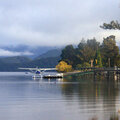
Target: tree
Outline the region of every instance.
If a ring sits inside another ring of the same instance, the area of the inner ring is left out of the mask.
[[[62,50],[61,59],[61,60],[65,61],[69,64],[73,65],[73,67],[76,61],[76,55],[75,50],[73,46],[74,45],[68,45]]]
[[[100,27],[104,29],[115,29],[113,30],[117,29],[120,30],[120,23],[119,25],[118,21],[111,21],[111,22],[107,24],[108,23],[103,23],[102,27],[101,25]]]
[[[112,63],[111,64],[112,67],[118,64],[118,61],[116,61],[120,59],[118,59],[119,57],[118,58],[119,54],[119,50],[118,46],[116,46],[115,36],[112,35],[110,36],[105,39],[104,39],[102,47],[103,50],[101,51],[104,52],[104,50],[105,50],[105,54],[103,52],[104,59],[104,64],[106,61],[106,64],[108,67],[107,62],[108,64],[107,60]],[[119,25],[118,21],[111,21],[109,24],[105,23],[104,22],[102,26],[99,26],[104,29],[109,29],[110,30],[112,29],[117,30],[115,29],[119,30],[120,30],[120,23]],[[106,51],[105,49],[106,48]]]
[[[67,64],[65,61],[60,61],[58,65],[56,67],[59,72],[67,72],[72,71],[72,66]]]
[[[82,41],[79,43],[77,51],[78,51],[78,55],[77,55],[80,59],[82,62],[82,63],[87,62],[88,62],[92,59],[94,59],[96,52],[99,47],[99,45],[100,43],[95,40],[97,39],[94,38],[92,39],[88,39],[87,42],[83,41]]]
[[[116,62],[115,60],[116,58],[119,54],[119,49],[117,45],[116,46],[115,36],[112,35],[110,36],[106,38],[105,37],[101,46],[101,52],[103,60],[104,65],[107,66],[108,66],[108,61],[110,58],[110,63],[111,67],[115,66]]]
[[[82,64],[77,64],[76,67],[76,69],[81,69],[83,67]]]
[[[84,67],[91,67],[91,65],[89,63],[85,62],[81,65]]]
[[[73,69],[74,68],[78,65],[76,64],[83,64],[85,62],[89,63],[90,61],[94,59],[96,52],[99,47],[100,43],[96,41],[96,39],[95,38],[91,39],[88,39],[86,42],[83,38],[80,43],[79,43],[77,48],[74,48],[73,45],[68,45],[62,50],[61,59],[62,60],[66,62],[71,65],[72,65]]]
[[[118,55],[115,60],[115,61],[116,64],[114,64],[118,67],[120,67],[120,55]]]
[[[95,62],[95,66],[102,67],[102,60],[100,52],[100,50],[97,50],[96,55]]]
[[[76,67],[78,69],[89,67],[91,67],[89,63],[85,62],[82,64],[77,64]]]

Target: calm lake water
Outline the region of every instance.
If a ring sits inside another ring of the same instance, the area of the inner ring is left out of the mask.
[[[95,82],[92,75],[79,76],[75,77],[70,77],[63,79],[53,79],[49,80],[45,79],[41,79],[33,80],[29,74],[13,72],[11,73],[5,72],[7,73],[1,72],[0,75],[0,120],[119,120],[120,118],[120,113],[117,112],[120,108],[120,86],[119,82],[111,80],[109,81],[103,79],[96,78]]]

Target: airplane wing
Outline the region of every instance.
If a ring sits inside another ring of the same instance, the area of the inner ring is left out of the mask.
[[[55,68],[20,68],[18,69],[24,70],[28,70],[32,71],[37,70],[35,71],[40,70],[38,71],[44,70],[42,71],[51,70],[58,70]]]
[[[17,69],[26,70],[38,70],[38,68],[19,68]]]
[[[38,70],[46,70],[44,71],[49,70],[58,70],[55,68],[41,68]]]

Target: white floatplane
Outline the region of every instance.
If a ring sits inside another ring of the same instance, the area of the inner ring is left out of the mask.
[[[31,77],[36,78],[44,78],[42,77],[47,78],[62,78],[63,76],[63,74],[62,73],[58,73],[57,75],[57,73],[53,75],[47,74],[49,75],[44,75],[45,70],[46,71],[50,71],[57,70],[56,68],[39,68],[35,67],[37,68],[20,68],[18,69],[25,70],[29,70],[32,74],[33,72],[33,76]]]

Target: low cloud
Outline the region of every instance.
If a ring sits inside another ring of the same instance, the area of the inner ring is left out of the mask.
[[[27,56],[32,55],[34,54],[28,51],[22,52],[15,52],[2,49],[0,49],[0,56],[3,57],[10,56],[8,57],[13,56]]]

